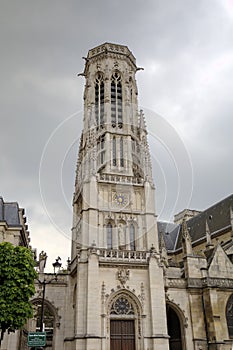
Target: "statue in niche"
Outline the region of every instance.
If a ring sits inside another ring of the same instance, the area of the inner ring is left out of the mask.
[[[118,237],[119,249],[125,249],[125,243],[126,245],[125,238],[125,228],[123,224],[121,222],[118,227]]]

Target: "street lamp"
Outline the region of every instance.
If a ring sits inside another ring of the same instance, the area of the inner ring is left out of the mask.
[[[44,328],[43,326],[44,322],[44,305],[45,295],[46,285],[52,283],[54,280],[57,281],[57,275],[60,269],[62,264],[59,262],[61,259],[62,258],[58,257],[53,264],[55,277],[49,280],[46,280],[45,277],[43,281],[42,281],[38,279],[36,280],[40,283],[39,284],[43,286],[42,295],[41,315],[40,320],[40,332],[43,332]]]

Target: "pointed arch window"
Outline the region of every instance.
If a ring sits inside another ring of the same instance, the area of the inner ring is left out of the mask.
[[[111,118],[112,126],[114,127],[118,124],[119,127],[122,127],[122,88],[121,77],[119,73],[115,72],[112,76],[111,81]]]
[[[108,223],[107,228],[107,249],[112,249],[112,224],[110,223]]]
[[[100,163],[101,165],[104,164],[105,160],[105,136],[102,136],[100,140]]]
[[[112,162],[113,166],[116,166],[116,138],[114,135],[112,142]]]
[[[130,250],[135,250],[135,228],[133,224],[130,224]]]
[[[123,143],[123,139],[121,136],[120,141],[120,167],[124,167],[124,156]]]
[[[98,73],[96,78],[95,85],[95,114],[96,122],[97,126],[102,126],[104,122],[104,88],[103,75],[100,73]]]
[[[46,332],[46,336],[47,344],[51,346],[53,341],[54,330],[55,322],[55,316],[51,309],[47,303],[45,303],[44,306],[44,314],[43,318],[44,326],[44,331]],[[34,317],[36,320],[36,331],[40,331],[41,323],[42,302],[42,301],[43,300],[39,300],[35,302],[33,302],[34,313]]]

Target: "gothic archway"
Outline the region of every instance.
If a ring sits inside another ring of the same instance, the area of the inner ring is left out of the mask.
[[[60,324],[59,317],[56,310],[52,304],[47,300],[45,298],[44,303],[44,330],[46,333],[46,345],[45,349],[50,350],[54,349],[54,344],[53,346],[55,335],[56,329]],[[32,303],[34,311],[34,316],[30,323],[29,324],[29,329],[30,331],[33,327],[33,331],[39,331],[40,329],[41,315],[42,299],[38,298],[33,300],[32,299]]]
[[[140,342],[141,338],[141,309],[138,301],[127,291],[123,291],[116,294],[111,300],[109,304],[109,325],[108,330],[109,338],[110,350],[120,350],[124,349],[131,350],[136,350],[141,348]]]
[[[54,350],[54,344],[53,346],[55,336],[56,328],[60,326],[60,319],[56,310],[52,304],[48,300],[44,299],[44,320],[46,335],[46,346],[43,348],[47,350]],[[28,332],[35,332],[40,330],[41,313],[42,299],[40,298],[36,298],[31,301],[34,310],[32,319],[29,319],[27,323],[20,333],[20,337],[19,342],[21,350],[28,349],[27,342]]]
[[[184,327],[184,323],[179,312],[179,310],[170,303],[167,303],[167,324],[169,339],[169,350],[185,350],[185,344]]]

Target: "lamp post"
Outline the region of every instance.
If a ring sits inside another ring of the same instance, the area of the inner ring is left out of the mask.
[[[59,262],[61,259],[62,258],[58,257],[53,264],[55,277],[49,280],[46,280],[45,277],[43,281],[42,281],[38,279],[36,280],[40,283],[39,284],[43,286],[42,295],[41,313],[40,322],[40,332],[43,332],[44,328],[44,307],[45,295],[46,285],[47,285],[53,282],[54,280],[57,281],[57,273],[58,273],[60,269],[62,264]]]

